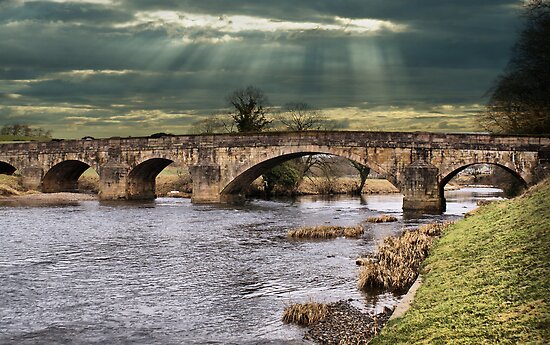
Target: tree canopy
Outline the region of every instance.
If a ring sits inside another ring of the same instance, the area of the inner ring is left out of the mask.
[[[238,89],[232,92],[227,98],[229,103],[233,106],[234,110],[231,114],[239,132],[259,132],[265,129],[271,122],[266,116],[267,112],[266,108],[268,101],[267,97],[261,89],[251,86],[242,89]]]
[[[550,134],[550,0],[530,0],[525,6],[526,25],[513,49],[511,58],[503,74],[498,78],[494,87],[486,110],[483,116],[483,124],[490,132],[517,134]]]
[[[0,135],[9,136],[35,137],[39,137],[50,138],[51,136],[51,130],[46,130],[40,127],[34,128],[28,125],[23,124],[19,124],[15,123],[17,124],[3,126],[0,130]]]

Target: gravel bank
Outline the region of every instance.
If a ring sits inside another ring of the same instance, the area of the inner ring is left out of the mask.
[[[311,326],[309,330],[304,337],[304,339],[312,341],[317,344],[327,345],[350,344],[367,344],[373,336],[377,334],[390,317],[391,311],[372,316],[364,313],[359,310],[346,301],[339,301],[328,305],[329,308],[327,316],[322,320]]]

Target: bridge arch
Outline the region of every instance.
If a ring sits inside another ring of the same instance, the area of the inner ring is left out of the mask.
[[[54,165],[47,171],[42,180],[41,185],[42,191],[46,193],[63,192],[78,192],[78,180],[83,173],[91,167],[90,164],[77,160],[64,160]]]
[[[156,196],[156,177],[161,171],[174,162],[173,160],[165,158],[150,158],[136,165],[128,174],[127,187],[127,195],[128,199],[141,200],[154,199]]]
[[[11,175],[13,175],[17,169],[16,167],[6,162],[2,161],[0,161],[0,174]]]
[[[528,184],[522,176],[516,171],[505,165],[491,162],[479,162],[477,163],[471,163],[463,165],[450,172],[445,176],[443,176],[440,182],[440,192],[443,197],[444,193],[444,189],[445,185],[449,182],[462,171],[472,166],[479,165],[489,165],[497,167],[505,171],[516,180],[521,188],[527,188]]]
[[[531,152],[500,151],[474,152],[454,150],[448,153],[448,159],[443,162],[445,164],[440,164],[441,168],[440,172],[441,182],[445,184],[449,182],[456,174],[470,166],[480,164],[485,164],[500,167],[516,178],[523,184],[529,185],[533,183],[533,170],[537,163],[537,156]]]
[[[250,184],[264,173],[277,166],[285,162],[293,159],[311,155],[325,155],[342,157],[356,162],[370,168],[377,173],[384,176],[394,185],[399,188],[396,179],[383,170],[378,166],[369,162],[365,162],[365,158],[358,154],[349,150],[338,150],[329,149],[325,150],[299,151],[287,153],[280,153],[264,159],[260,159],[246,166],[241,166],[239,170],[233,174],[234,178],[227,182],[219,194],[223,195],[242,194]]]

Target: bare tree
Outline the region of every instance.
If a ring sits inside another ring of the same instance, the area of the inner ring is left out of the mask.
[[[324,115],[319,110],[315,109],[306,103],[300,102],[286,104],[283,108],[283,111],[280,117],[280,121],[285,125],[288,130],[297,131],[320,130],[325,128],[327,121]]]
[[[279,121],[285,126],[287,130],[296,131],[321,130],[327,121],[320,111],[314,108],[308,104],[303,102],[295,102],[285,104],[279,117]],[[290,162],[297,173],[293,192],[295,193],[306,176],[311,179],[310,173],[312,168],[317,167],[319,171],[328,171],[326,158],[321,155],[309,155],[295,159]]]
[[[491,91],[491,95],[487,108],[482,117],[482,123],[485,128],[492,132],[523,134],[550,134],[550,0],[531,0],[526,3],[525,12],[527,19],[526,27],[521,34],[512,52],[512,56],[505,71],[497,80],[496,84]]]
[[[237,89],[228,96],[228,102],[234,107],[234,111],[230,114],[235,123],[239,132],[259,132],[265,129],[272,121],[266,118],[267,113],[266,106],[268,102],[267,96],[266,96],[261,89],[251,86],[249,86],[243,89]]]
[[[197,134],[202,134],[225,133],[230,133],[235,132],[235,125],[232,118],[227,118],[227,116],[224,116],[212,114],[212,115],[202,120],[197,121],[193,125],[193,132]]]
[[[367,179],[370,172],[370,168],[369,167],[352,160],[349,160],[350,164],[358,171],[360,178],[360,183],[358,187],[354,192],[354,194],[361,195]]]

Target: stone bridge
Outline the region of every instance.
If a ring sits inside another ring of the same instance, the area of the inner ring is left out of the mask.
[[[536,183],[550,171],[550,137],[496,136],[481,134],[445,134],[427,133],[322,131],[318,132],[276,132],[244,134],[168,136],[157,138],[119,138],[0,144],[0,173],[8,174],[19,173],[25,186],[47,192],[75,191],[81,174],[90,167],[96,170],[100,177],[100,200],[127,199],[155,199],[155,178],[165,167],[174,162],[188,164],[193,183],[192,201],[198,203],[216,203],[225,201],[228,195],[241,194],[252,181],[271,168],[287,160],[311,154],[328,154],[343,157],[365,165],[386,178],[404,194],[403,209],[433,213],[441,212],[445,207],[443,188],[447,182],[461,170],[473,164],[485,163],[497,165],[507,170],[527,186]]]

